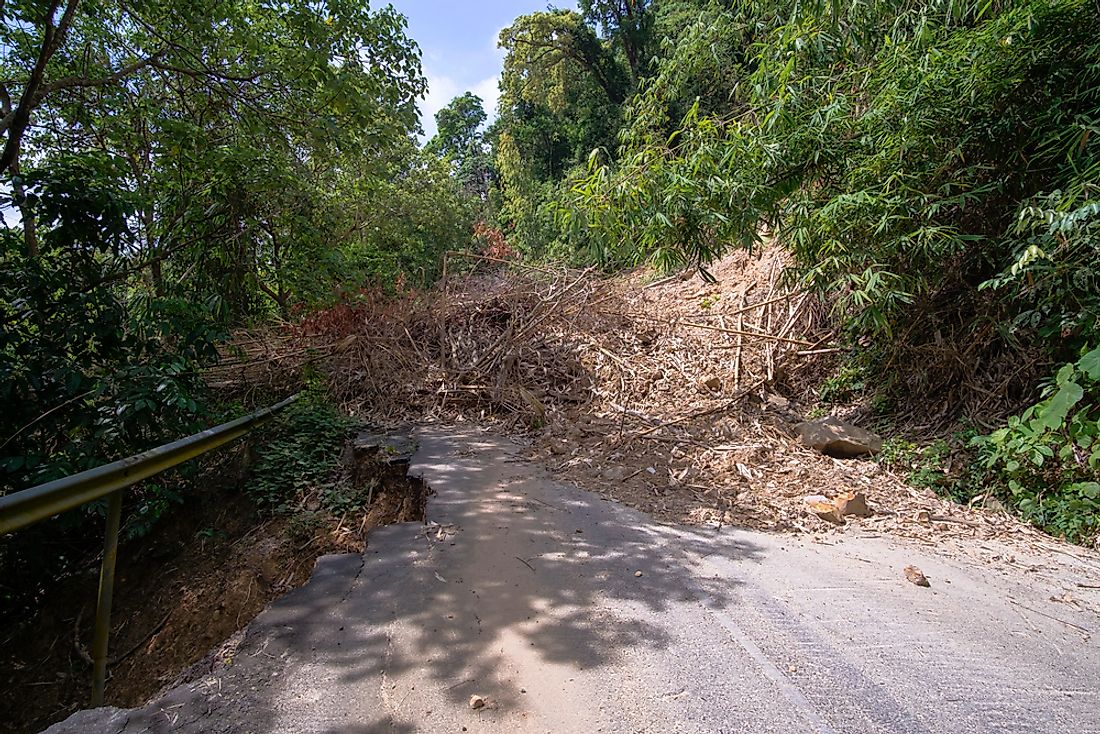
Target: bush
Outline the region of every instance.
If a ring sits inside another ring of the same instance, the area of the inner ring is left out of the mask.
[[[1085,541],[1100,533],[1100,413],[1100,347],[1087,352],[1077,361],[1063,366],[1045,391],[1044,399],[1008,421],[1007,427],[973,439],[971,445],[978,450],[978,461],[986,481],[1014,504],[1025,518],[1046,529],[1075,541]]]
[[[313,390],[288,407],[271,425],[265,428],[256,443],[255,460],[246,490],[264,512],[275,514],[293,513],[301,509],[306,498],[314,494],[326,505],[332,505],[334,509],[345,508],[348,494],[339,485],[338,467],[345,439],[356,422],[339,411]]]

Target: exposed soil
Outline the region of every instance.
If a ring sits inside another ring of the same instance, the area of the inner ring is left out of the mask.
[[[306,359],[325,372],[347,408],[378,424],[437,420],[487,424],[531,443],[531,456],[575,483],[671,521],[703,525],[735,525],[770,531],[833,534],[853,529],[888,533],[934,544],[952,538],[1002,541],[1023,550],[1055,547],[1066,557],[1086,552],[1050,537],[995,506],[964,506],[938,496],[930,488],[910,486],[887,466],[872,460],[838,460],[806,447],[795,434],[795,424],[822,411],[819,388],[845,353],[825,303],[783,276],[790,256],[774,244],[754,253],[736,252],[713,264],[707,279],[692,271],[662,279],[645,268],[608,277],[595,271],[524,265],[478,272],[444,282],[431,291],[394,299],[375,298],[321,312],[284,331],[244,337],[241,351],[247,358],[217,370],[217,381],[248,386],[291,379]],[[807,497],[836,498],[853,492],[863,494],[874,516],[832,523],[810,509]],[[866,424],[869,412],[852,406],[830,408],[839,417]]]
[[[325,554],[362,551],[368,530],[380,525],[422,519],[427,488],[405,476],[405,464],[384,465],[370,452],[347,450],[345,468],[353,480],[378,482],[371,503],[362,511],[337,518],[315,512],[302,516],[263,518],[240,486],[241,471],[226,471],[239,461],[225,461],[199,478],[185,503],[144,538],[120,547],[113,612],[107,704],[124,707],[140,705],[159,690],[181,678],[213,649],[251,621],[269,602],[308,580],[317,557]],[[86,658],[92,635],[99,563],[95,558],[81,575],[59,581],[42,601],[40,614],[22,629],[0,631],[3,641],[0,671],[0,717],[0,732],[37,732],[88,704],[92,668]],[[237,457],[246,455],[242,447],[235,452]]]

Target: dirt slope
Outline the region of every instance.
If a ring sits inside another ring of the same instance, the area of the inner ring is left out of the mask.
[[[694,272],[661,280],[645,269],[608,278],[596,272],[521,266],[503,269],[493,264],[441,283],[435,290],[397,299],[375,298],[322,312],[277,336],[251,341],[251,360],[242,367],[228,367],[215,378],[223,382],[283,379],[307,358],[324,371],[348,408],[379,424],[441,420],[490,424],[530,442],[531,455],[580,485],[673,521],[793,532],[836,533],[845,530],[806,510],[805,496],[863,492],[875,515],[845,524],[946,545],[952,537],[999,541],[995,550],[969,550],[989,558],[1006,556],[999,543],[1030,549],[1057,548],[1066,558],[1082,551],[1054,540],[1002,512],[960,506],[907,484],[875,461],[834,459],[804,447],[792,432],[815,402],[814,390],[838,357],[825,305],[787,285],[785,252],[775,247],[727,256],[711,269],[715,283]]]

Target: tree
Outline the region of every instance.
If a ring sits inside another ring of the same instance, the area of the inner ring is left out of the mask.
[[[0,4],[4,19],[0,49],[3,152],[0,173],[42,164],[57,150],[96,149],[118,153],[130,160],[134,186],[163,193],[161,174],[170,171],[173,185],[202,185],[205,176],[195,174],[235,143],[316,169],[319,161],[331,163],[340,151],[378,151],[406,136],[415,124],[415,99],[424,89],[415,47],[404,35],[404,19],[393,10],[369,11],[364,5],[340,1],[149,0],[133,5],[75,0]],[[157,203],[150,202],[144,223],[179,222],[178,216],[155,217]],[[20,196],[25,222],[34,224],[34,212]],[[154,268],[164,259],[153,251],[147,253]],[[27,235],[27,251],[33,250],[33,225]],[[156,250],[157,235],[144,238]],[[22,179],[12,176],[17,194]]]
[[[645,76],[649,66],[649,58],[652,51],[652,0],[581,0],[580,4],[584,20],[601,28],[605,37],[618,44],[628,64],[632,77],[636,81]]]
[[[539,254],[564,246],[553,210],[561,181],[597,148],[612,149],[621,117],[621,107],[632,88],[628,69],[609,42],[602,41],[578,12],[554,10],[522,16],[500,34],[499,45],[506,50],[500,85],[499,117],[493,128],[494,162],[499,175],[501,224],[514,235],[514,244],[522,251]]]
[[[416,250],[408,265],[420,269],[433,252],[431,242],[410,237],[372,240],[363,235],[356,206],[368,204],[361,192],[413,180],[415,102],[425,89],[416,45],[404,35],[404,19],[392,9],[374,11],[345,0],[145,0],[133,4],[89,0],[0,2],[0,140],[6,152],[2,197],[20,207],[33,232],[0,229],[0,374],[4,374],[4,402],[20,405],[0,420],[0,479],[8,490],[124,455],[181,434],[202,409],[200,367],[218,356],[213,344],[228,326],[332,298],[340,280],[366,276],[353,256],[368,247]],[[423,206],[406,218],[413,231],[428,231],[433,210]],[[419,195],[430,197],[440,178],[419,176]],[[447,206],[445,220],[459,234],[468,231]]]
[[[481,98],[471,92],[466,93],[453,99],[448,105],[436,113],[437,133],[427,144],[426,150],[449,160],[453,166],[456,178],[469,193],[483,200],[487,197],[489,184],[492,171],[491,160],[486,149],[481,128],[487,118]]]
[[[499,37],[499,45],[506,50],[501,86],[502,93],[512,99],[547,105],[554,112],[561,112],[568,103],[571,90],[580,79],[591,79],[613,105],[621,105],[626,99],[629,89],[629,82],[622,67],[580,14],[572,11],[554,10],[521,16],[510,26],[502,30]]]
[[[471,92],[454,98],[450,103],[435,114],[437,125],[437,133],[429,143],[427,149],[445,156],[460,157],[481,143],[480,129],[487,117],[481,98]]]

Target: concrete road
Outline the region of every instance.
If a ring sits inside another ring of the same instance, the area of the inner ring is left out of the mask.
[[[366,555],[322,557],[310,583],[275,603],[251,624],[230,661],[158,698],[140,710],[81,712],[50,732],[302,732],[336,734],[387,732],[692,732],[765,733],[977,732],[1100,733],[1100,651],[1090,632],[1100,630],[1096,616],[1049,600],[1062,589],[1034,579],[1015,578],[933,555],[896,540],[850,538],[830,544],[739,531],[672,528],[645,515],[554,480],[519,457],[519,448],[488,433],[425,431],[411,471],[424,477],[435,493],[428,502],[428,526],[407,523],[374,531]],[[930,590],[905,582],[901,571],[907,564],[920,565],[932,582]],[[474,695],[484,698],[484,707],[470,708]]]

